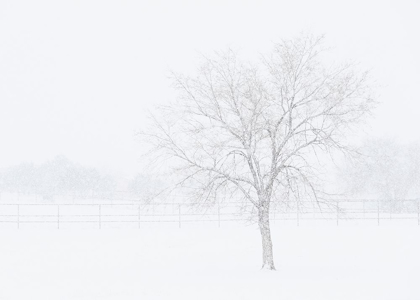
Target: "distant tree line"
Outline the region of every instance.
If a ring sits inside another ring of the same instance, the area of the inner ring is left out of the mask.
[[[114,191],[116,186],[116,181],[111,175],[105,174],[94,168],[90,168],[79,165],[62,156],[59,156],[54,159],[41,164],[27,163],[22,163],[5,169],[0,171],[0,192],[6,192],[41,195],[44,200],[52,200],[56,197],[71,194],[80,197],[96,194],[110,193]]]
[[[63,156],[58,156],[53,159],[40,164],[36,164],[27,162],[18,164],[4,169],[0,169],[0,193],[17,193],[23,195],[35,195],[40,196],[42,200],[49,201],[54,201],[67,196],[71,196],[74,198],[86,198],[109,199],[125,201],[130,200],[139,201],[143,203],[148,203],[155,200],[160,191],[164,189],[164,182],[152,176],[144,174],[138,174],[132,177],[126,178],[112,174],[108,174],[95,168],[91,168],[75,163]]]
[[[384,205],[391,205],[392,211],[399,211],[414,205],[413,209],[417,210],[417,204],[406,200],[420,198],[420,145],[417,143],[408,143],[404,144],[389,138],[377,138],[364,141],[359,150],[361,155],[351,160],[347,160],[342,167],[338,177],[341,179],[342,185],[346,194],[353,197],[364,198],[376,198],[382,201]]]

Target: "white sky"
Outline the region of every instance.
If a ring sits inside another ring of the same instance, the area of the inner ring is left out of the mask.
[[[224,49],[228,46],[240,49],[246,54],[253,55],[269,50],[273,42],[307,31],[326,35],[327,42],[335,47],[340,56],[353,59],[370,69],[382,88],[378,100],[383,102],[371,124],[374,135],[389,134],[403,139],[420,140],[419,98],[417,88],[420,81],[420,44],[418,6],[415,1],[309,1],[179,1],[95,1],[91,0],[53,1],[14,1],[0,0],[0,168],[23,161],[41,162],[60,154],[80,163],[133,173],[138,171],[138,147],[133,136],[135,130],[141,128],[147,108],[155,103],[165,101],[175,96],[169,88],[168,70],[185,71],[193,70],[199,53]]]

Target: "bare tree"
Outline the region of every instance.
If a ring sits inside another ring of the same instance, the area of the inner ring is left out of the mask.
[[[222,194],[234,197],[240,196],[252,204],[255,209],[262,240],[263,268],[275,271],[269,218],[270,206],[276,201],[281,201],[292,195],[298,197],[309,191],[316,198],[317,192],[313,179],[314,171],[312,159],[320,150],[344,149],[343,140],[345,132],[351,124],[359,120],[371,110],[373,102],[370,97],[365,73],[360,73],[351,65],[341,65],[337,67],[323,67],[321,54],[325,52],[322,46],[322,38],[303,36],[292,40],[287,40],[275,45],[271,54],[263,58],[258,66],[241,61],[233,50],[217,54],[211,58],[205,57],[195,76],[173,75],[175,88],[181,92],[178,100],[170,105],[160,108],[153,116],[153,126],[143,134],[153,146],[153,153],[161,158],[182,176],[181,186],[187,187],[194,195],[197,202],[206,203]]]

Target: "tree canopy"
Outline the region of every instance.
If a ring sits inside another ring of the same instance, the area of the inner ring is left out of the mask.
[[[298,199],[306,193],[316,197],[315,172],[313,160],[317,154],[334,149],[346,150],[346,133],[350,127],[367,115],[375,105],[371,96],[366,72],[360,72],[352,63],[328,66],[322,58],[324,51],[321,38],[308,35],[275,44],[271,53],[263,57],[258,65],[241,60],[239,55],[231,50],[220,52],[212,57],[205,57],[194,75],[173,74],[174,87],[180,92],[177,100],[165,106],[159,107],[153,118],[153,126],[142,133],[153,146],[152,152],[158,160],[163,159],[181,178],[179,185],[187,188],[197,202],[204,203],[223,195],[245,199],[255,207],[263,240],[263,266],[274,270],[269,225],[269,206],[276,201],[282,201],[292,196]]]

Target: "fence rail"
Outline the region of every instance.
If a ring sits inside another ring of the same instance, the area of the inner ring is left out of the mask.
[[[56,204],[34,203],[0,203],[0,228],[9,227],[15,228],[30,227],[41,224],[48,225],[59,229],[64,227],[69,228],[73,224],[88,225],[92,228],[115,227],[120,227],[124,224],[137,228],[156,223],[177,225],[180,229],[184,224],[199,223],[212,223],[219,227],[223,224],[231,222],[247,222],[252,221],[252,207],[242,207],[237,203],[233,202],[198,208],[184,203],[170,203],[136,204],[130,203],[76,204],[64,203]],[[326,221],[333,222],[337,225],[343,222],[352,221],[369,221],[379,225],[385,222],[401,220],[409,221],[420,226],[420,202],[418,198],[412,200],[389,201],[367,200],[334,200],[322,205],[309,202],[290,203],[286,205],[275,207],[271,210],[270,217],[271,222],[289,221],[294,223],[298,226],[304,222],[311,221]]]

